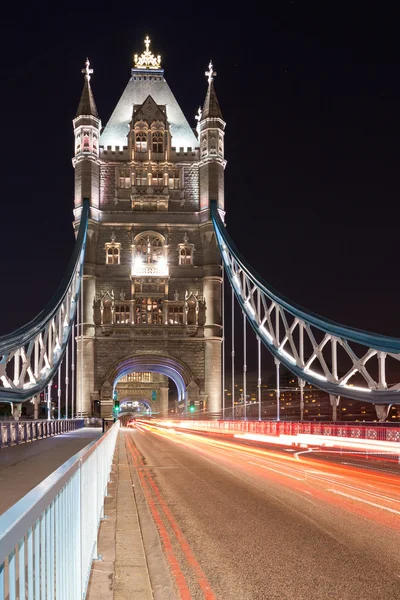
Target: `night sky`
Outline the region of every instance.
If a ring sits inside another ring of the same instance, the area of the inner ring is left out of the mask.
[[[151,51],[161,55],[167,81],[193,128],[198,106],[203,104],[207,87],[204,73],[211,57],[217,74],[215,86],[226,125],[226,205],[228,230],[242,253],[266,281],[298,304],[344,324],[400,337],[399,298],[399,62],[398,21],[395,14],[374,13],[365,3],[361,12],[338,8],[337,2],[320,13],[296,0],[278,3],[263,16],[251,8],[217,13],[194,4],[191,16],[164,3],[163,10],[137,16],[133,4],[112,12],[85,8],[61,15],[32,11],[3,14],[0,37],[2,66],[1,109],[1,242],[0,334],[7,333],[34,317],[51,297],[61,279],[73,247],[72,219],[74,175],[71,160],[73,152],[73,121],[83,86],[82,70],[87,55],[95,72],[90,82],[104,127],[129,79],[133,52],[142,53],[145,34],[152,38]]]

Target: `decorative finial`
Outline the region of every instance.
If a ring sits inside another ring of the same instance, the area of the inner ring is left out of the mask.
[[[202,110],[200,106],[199,105],[198,111],[196,116],[195,114],[195,118],[198,122],[198,125],[202,117]]]
[[[89,82],[90,80],[90,75],[93,74],[93,69],[90,69],[90,63],[88,58],[87,57],[85,64],[85,69],[82,69],[81,71],[84,75],[85,73],[85,80],[86,78]]]
[[[116,238],[114,230],[113,230],[111,234],[111,239],[112,243],[115,243]]]
[[[145,50],[140,57],[136,53],[134,56],[134,64],[135,68],[152,69],[161,69],[161,57],[159,54],[156,58],[150,51],[149,48],[151,40],[147,35],[144,41],[146,49]]]
[[[175,290],[174,295],[174,300],[175,302],[179,301],[179,291],[177,290]]]
[[[213,76],[214,78],[217,74],[217,73],[213,71],[213,65],[211,59],[208,67],[210,71],[206,71],[205,74],[208,78],[208,83],[210,84],[213,80]]]
[[[197,121],[196,129],[198,136],[200,132],[200,123],[202,116],[202,110],[200,106],[199,106],[197,115],[195,115],[195,118]]]
[[[187,244],[189,242],[189,238],[187,232],[185,232],[184,235],[183,239],[185,244]]]

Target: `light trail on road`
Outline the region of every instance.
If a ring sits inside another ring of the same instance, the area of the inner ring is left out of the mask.
[[[342,464],[343,457],[332,457],[308,451],[290,451],[227,438],[219,438],[137,422],[129,444],[138,446],[143,454],[143,477],[153,477],[153,496],[160,507],[166,507],[184,537],[173,542],[177,558],[189,548],[207,582],[209,597],[201,587],[201,576],[194,585],[187,576],[190,598],[253,599],[335,599],[400,598],[400,565],[398,553],[393,551],[400,543],[400,481],[397,473],[350,464]],[[311,580],[319,580],[317,588],[306,589],[310,576],[303,566],[296,574],[297,585],[305,588],[294,590],[282,574],[282,565],[294,551],[294,556],[303,556],[320,566],[313,569]],[[207,548],[216,544],[235,586],[217,576]],[[368,563],[366,582],[356,583],[363,591],[361,596],[348,591],[358,589],[349,569],[357,555],[357,569],[364,569]],[[250,550],[240,544],[240,537],[246,538],[254,558],[245,560],[246,567],[238,566],[230,556],[234,544],[242,559]],[[198,502],[205,512],[195,512],[203,525],[197,525],[189,507],[197,501],[191,488],[198,490]],[[271,572],[266,581],[257,566],[266,563]],[[347,572],[348,581],[336,581],[338,572]],[[340,593],[328,593],[334,582]],[[243,590],[236,596],[231,588],[236,587]],[[238,509],[244,516],[241,522],[237,520]],[[389,590],[378,596],[373,590]],[[214,495],[219,498],[217,506],[211,499]],[[380,585],[378,572],[386,581]],[[342,547],[343,557],[338,552],[337,544]],[[253,505],[258,507],[253,513],[248,512]],[[255,582],[248,582],[250,571]],[[229,530],[235,523],[235,533]],[[276,515],[272,521],[269,514]]]

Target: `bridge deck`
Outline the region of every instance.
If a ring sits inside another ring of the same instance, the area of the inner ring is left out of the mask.
[[[76,453],[101,435],[102,431],[100,428],[85,428],[53,437],[1,449],[0,454],[0,515]]]
[[[163,556],[158,534],[147,507],[139,481],[136,469],[129,460],[125,444],[126,429],[122,429],[118,436],[111,474],[111,480],[108,486],[108,494],[105,500],[105,511],[106,519],[101,522],[98,541],[98,553],[102,556],[102,560],[93,563],[87,596],[87,600],[175,600],[177,596],[174,592],[170,576]],[[140,504],[142,509],[138,510]]]

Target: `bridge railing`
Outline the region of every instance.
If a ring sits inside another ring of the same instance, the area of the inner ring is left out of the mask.
[[[347,424],[312,422],[275,421],[227,420],[198,420],[194,419],[178,420],[153,420],[147,421],[143,418],[142,421],[151,425],[155,424],[165,427],[173,427],[181,429],[192,430],[231,435],[235,433],[249,433],[262,435],[277,436],[285,435],[290,436],[303,435],[348,438],[384,442],[397,445],[400,452],[400,426],[377,426],[370,424],[351,423]]]
[[[4,421],[0,422],[0,448],[42,439],[75,430],[80,429],[84,427],[84,419],[62,419],[58,420],[14,421]]]
[[[99,439],[76,454],[8,510],[0,518],[0,598],[55,598],[64,600],[84,598],[89,580],[92,561],[97,557],[97,538],[100,521],[104,514],[104,498],[106,493],[119,426],[118,422]]]

